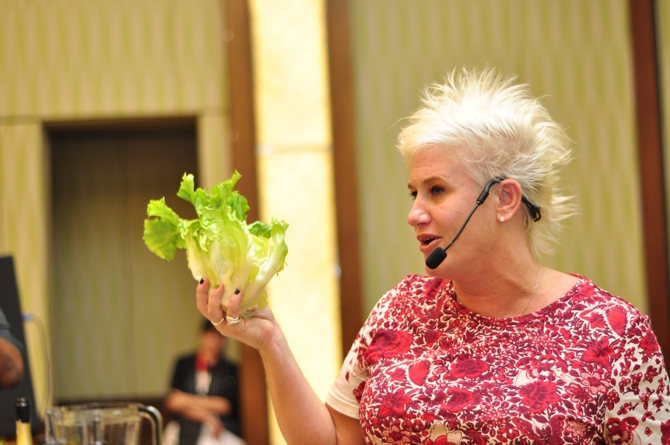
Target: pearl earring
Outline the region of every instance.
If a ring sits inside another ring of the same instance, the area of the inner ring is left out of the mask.
[[[500,222],[504,222],[505,221],[505,217],[503,216],[502,216],[499,218]]]

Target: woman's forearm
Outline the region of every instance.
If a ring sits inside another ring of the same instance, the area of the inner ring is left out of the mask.
[[[284,437],[289,445],[362,445],[363,440],[358,419],[352,419],[335,412],[332,416],[328,408],[315,393],[301,370],[287,343],[284,333],[269,309],[254,309],[252,316],[235,323],[227,322],[226,317],[233,319],[240,317],[240,304],[243,294],[234,294],[227,303],[227,312],[222,311],[221,300],[224,290],[223,286],[210,290],[208,279],[203,279],[196,289],[196,298],[199,311],[210,320],[217,320],[217,330],[222,334],[238,340],[258,350],[263,361],[268,388],[278,423]],[[218,319],[226,322],[219,324]]]
[[[298,365],[282,333],[279,340],[270,345],[260,352],[265,368],[268,388],[279,426],[288,445],[310,445],[314,444],[327,445],[337,445],[336,429],[331,416],[326,407],[313,390]]]

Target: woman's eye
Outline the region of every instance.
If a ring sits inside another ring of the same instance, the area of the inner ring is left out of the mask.
[[[429,190],[429,194],[432,196],[438,196],[444,193],[445,191],[446,190],[442,187],[438,186],[431,186]],[[418,193],[417,191],[410,191],[409,194],[412,200],[416,200]]]
[[[445,188],[437,186],[433,186],[430,190],[432,195],[439,195],[443,193]]]

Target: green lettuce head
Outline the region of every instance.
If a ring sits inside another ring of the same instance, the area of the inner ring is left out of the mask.
[[[247,200],[233,189],[241,175],[236,171],[230,179],[211,188],[209,193],[202,189],[194,189],[194,175],[184,174],[177,196],[191,203],[195,208],[198,218],[193,220],[181,219],[165,202],[164,198],[149,201],[147,212],[149,218],[144,221],[144,242],[151,251],[164,260],[172,260],[178,249],[185,249],[189,268],[197,281],[206,276],[215,287],[220,282],[226,287],[221,303],[224,308],[236,290],[244,292],[241,309],[243,313],[256,307],[262,309],[268,305],[265,287],[272,277],[283,269],[288,250],[284,239],[288,224],[273,218],[270,224],[257,221],[250,225],[246,224],[246,213],[249,209]]]

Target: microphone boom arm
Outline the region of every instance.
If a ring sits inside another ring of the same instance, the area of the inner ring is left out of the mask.
[[[477,199],[475,205],[470,212],[465,221],[449,244],[444,248],[438,247],[432,251],[424,264],[431,269],[436,269],[447,256],[446,252],[458,238],[466,226],[472,216],[476,210],[485,200],[488,197],[490,189],[493,185],[505,180],[501,177],[495,177],[488,182]]]

